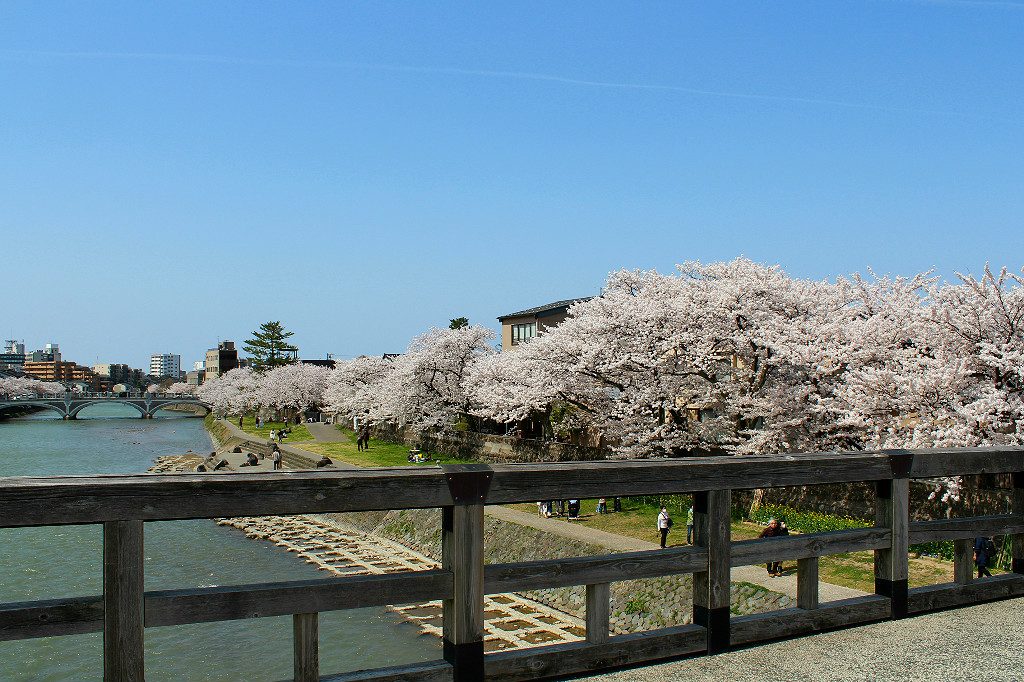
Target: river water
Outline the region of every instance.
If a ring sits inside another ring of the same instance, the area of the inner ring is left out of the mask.
[[[140,420],[135,410],[127,406],[105,405],[87,408],[76,421],[67,422],[44,413],[0,422],[0,476],[130,473],[146,470],[156,456],[210,451],[212,445],[200,419],[162,411],[154,420]],[[322,578],[328,575],[270,543],[247,539],[241,532],[206,520],[150,523],[145,524],[145,582],[148,590]],[[291,616],[146,629],[146,671],[148,680],[290,680],[292,672]],[[0,530],[0,602],[8,602],[101,594],[102,588],[101,527],[92,525]],[[437,639],[420,636],[415,628],[384,609],[363,609],[320,614],[321,674],[432,660],[441,657]],[[98,633],[0,643],[0,680],[100,680],[102,676],[102,634]]]

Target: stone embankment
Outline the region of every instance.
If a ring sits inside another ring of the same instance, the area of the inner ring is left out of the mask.
[[[613,634],[623,634],[688,623],[692,621],[692,577],[687,575],[611,583],[611,626]],[[487,515],[485,519],[485,562],[504,563],[607,554],[610,548],[577,540]],[[435,510],[404,510],[400,511],[335,514],[327,517],[371,535],[386,538],[435,560],[440,557],[440,513]],[[749,583],[732,583],[731,609],[736,614],[749,614],[785,608],[792,604],[789,597]],[[581,620],[585,618],[585,586],[523,592],[523,596]]]

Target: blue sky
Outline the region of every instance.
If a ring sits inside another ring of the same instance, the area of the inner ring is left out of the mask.
[[[934,267],[941,274],[980,270],[986,261],[1019,269],[1024,262],[1024,2],[947,1],[532,3],[107,3],[5,2],[0,5],[0,267],[5,290],[0,329],[35,346],[57,340],[70,360],[146,363],[151,352],[175,352],[188,364],[219,338],[242,340],[262,321],[282,320],[307,358],[401,351],[412,335],[459,315],[494,326],[496,315],[550,301],[597,292],[609,271],[621,268],[669,269],[685,259],[718,260],[744,255],[814,279],[867,269],[906,274]]]

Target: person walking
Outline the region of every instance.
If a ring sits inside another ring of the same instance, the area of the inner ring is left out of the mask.
[[[662,506],[657,519],[657,528],[660,534],[660,546],[662,549],[666,548],[667,542],[667,536],[673,522],[665,506]]]
[[[777,519],[771,518],[767,527],[761,533],[759,537],[764,538],[779,537],[788,534],[788,530],[783,527]],[[782,575],[782,566],[781,562],[772,561],[766,564],[768,575],[772,577],[777,577]]]
[[[691,505],[688,510],[686,520],[687,540],[687,544],[692,545],[693,543],[694,512],[694,507]]]
[[[243,426],[243,417],[241,416],[240,415],[238,419],[238,424],[240,430]]]
[[[975,561],[978,571],[978,579],[985,577],[993,577],[988,568],[989,560],[994,558],[997,552],[994,542],[991,538],[985,536],[976,538],[974,549]]]
[[[278,470],[282,469],[282,454],[275,444],[272,457],[273,466],[273,470]]]

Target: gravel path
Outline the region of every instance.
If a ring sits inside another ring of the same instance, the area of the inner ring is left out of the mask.
[[[882,680],[896,682],[946,682],[950,680],[988,682],[1021,682],[1024,678],[1024,598],[1004,601],[763,645],[715,656],[650,666],[604,675],[580,678],[604,682],[649,682],[698,681],[763,682],[767,680],[791,682],[811,682],[828,681],[863,682]]]

